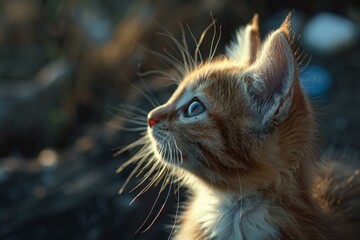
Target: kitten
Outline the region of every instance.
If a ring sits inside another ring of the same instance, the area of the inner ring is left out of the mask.
[[[255,15],[252,22],[237,32],[236,39],[226,50],[226,55],[205,61],[189,70],[185,75],[172,96],[167,102],[151,111],[148,115],[147,136],[129,146],[145,145],[126,165],[139,161],[138,166],[134,172],[144,165],[152,172],[158,169],[158,173],[151,180],[152,185],[164,177],[169,181],[175,181],[174,175],[190,189],[191,195],[185,205],[185,209],[177,219],[178,224],[172,238],[179,240],[190,239],[237,239],[360,239],[359,209],[360,191],[359,169],[334,161],[320,162],[313,110],[299,83],[298,68],[290,43],[290,14],[279,28],[271,33],[262,44],[259,35],[257,15]],[[183,61],[190,62],[188,52]]]

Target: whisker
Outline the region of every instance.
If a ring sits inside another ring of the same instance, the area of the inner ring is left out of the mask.
[[[157,106],[161,105],[160,104],[159,102],[154,95],[150,90],[143,80],[141,80],[141,83],[143,87],[145,90],[146,91],[148,92],[149,97],[151,97],[156,105]],[[146,114],[147,116],[147,113]]]
[[[137,72],[138,76],[139,76],[143,77],[151,75],[162,75],[169,78],[166,79],[173,79],[173,73],[171,73],[168,71],[166,71],[162,69],[157,68],[155,69],[149,70],[144,72],[138,73]]]
[[[168,68],[172,68],[176,69],[179,73],[179,75],[183,75],[184,73],[184,72],[182,68],[186,68],[185,67],[184,63],[182,63],[178,64],[178,62],[168,56],[163,54],[149,49],[143,48],[144,50],[145,51],[157,57],[159,57],[159,60]],[[162,35],[168,37],[167,35],[162,33],[157,33],[160,35]],[[169,64],[171,65],[168,65]]]
[[[148,136],[144,136],[134,142],[128,145],[117,152],[113,154],[113,157],[117,157],[118,156],[126,151],[130,150],[138,146],[143,145],[147,142],[149,141]]]
[[[137,176],[138,177],[143,171],[149,167],[149,165],[153,163],[152,161],[149,161],[139,173]],[[147,177],[147,175],[151,175],[152,171],[152,169],[149,170],[151,171],[148,171],[145,175],[146,179]],[[150,142],[149,146],[151,149],[149,149],[149,153],[150,151],[152,155],[154,153],[151,151],[152,147],[152,145]],[[157,166],[158,164],[159,166],[159,162],[156,162],[156,164],[154,164],[152,168],[156,168]],[[165,138],[159,143],[161,147],[161,144],[165,141],[166,141],[167,138]],[[154,156],[153,160],[154,160],[157,158]],[[162,150],[163,149],[160,149],[160,153]],[[153,133],[156,134],[156,133],[157,132]]]
[[[129,109],[135,111],[136,111],[146,116],[147,116],[148,112],[138,107],[132,105],[124,104],[119,105],[124,109],[127,110],[125,109]],[[132,113],[131,111],[130,113]]]
[[[183,75],[184,75],[194,66],[190,64],[192,63],[191,59],[191,56],[188,49],[187,45],[183,45],[175,39],[168,33],[157,33],[157,34],[168,38],[174,42],[175,42],[175,46],[176,46],[178,50],[177,50],[181,55],[183,62],[179,61],[178,60],[179,65],[177,65],[177,67],[179,71]],[[172,45],[170,44],[169,44],[170,46]]]
[[[165,178],[166,174],[165,175],[163,174],[162,173],[169,170],[168,169],[165,165],[164,167],[165,168],[160,171],[162,172],[158,172],[160,173],[154,177],[154,186],[158,186],[160,184],[161,180],[163,180]],[[165,183],[168,180],[164,180]],[[162,189],[159,190],[162,191]]]
[[[181,66],[185,64],[181,62],[175,57],[164,48],[163,49],[163,50],[167,55],[168,56],[172,59],[179,65]]]
[[[151,176],[152,176],[153,172],[157,170],[159,166],[158,165],[154,165],[142,179],[130,192],[136,191],[135,190],[138,188]],[[143,189],[141,192],[141,194],[147,191],[154,183],[154,182],[152,179]],[[160,169],[159,171],[161,171]]]
[[[179,53],[181,53],[183,59],[183,63],[185,66],[189,66],[188,65],[186,61],[185,55],[187,55],[188,58],[190,55],[190,53],[184,44],[179,42],[169,31],[160,24],[158,22],[158,26],[165,32],[167,38],[168,38],[173,41],[173,42],[178,49]],[[179,24],[182,31],[182,35],[184,36],[184,34],[183,29],[181,24]],[[191,63],[189,60],[188,63]]]
[[[175,191],[175,193],[177,197],[177,203],[176,207],[175,216],[174,222],[172,228],[172,229],[168,238],[168,240],[170,240],[175,230],[178,217],[180,205],[180,193],[179,191]],[[179,189],[179,184],[177,184],[177,189]],[[171,183],[174,184],[176,183]]]
[[[152,206],[149,213],[144,221],[141,226],[137,229],[136,233],[138,233],[140,229],[142,229],[145,224],[149,218],[154,209],[159,198],[161,194],[159,193],[156,198],[155,201]]]
[[[179,24],[180,30],[181,28],[182,38],[182,43],[179,42],[169,31],[159,24],[158,24],[160,27],[165,33],[168,38],[173,41],[173,42],[178,49],[179,52],[182,56],[183,63],[182,63],[185,68],[184,69],[184,73],[186,73],[195,66],[194,62],[192,58],[186,41],[185,36],[184,30],[181,24]]]
[[[186,39],[186,35],[183,27],[180,23],[180,27],[182,35],[182,43],[184,50],[185,55],[186,53],[188,63],[191,67],[191,68],[187,70],[189,70],[194,67],[196,66],[196,62],[195,61],[192,57],[189,50],[188,44]]]
[[[173,142],[175,146],[175,147],[179,153],[180,157],[180,164],[184,163],[183,162],[183,157],[182,152],[179,148],[176,142],[176,139],[172,136],[171,136],[173,140]]]
[[[150,162],[149,160],[147,163],[140,171],[136,176],[137,177],[146,169],[148,168],[151,163],[155,162],[155,163],[151,168],[145,175],[138,185],[129,192],[131,192],[133,191],[143,184],[153,173],[155,171],[159,168],[160,163],[156,161],[153,161],[156,159],[154,155]],[[160,181],[163,177],[164,176],[163,173],[166,169],[166,167],[164,164],[161,169],[154,175],[152,179],[136,196],[131,202],[130,204],[134,201],[141,195],[147,191],[150,187],[154,185],[156,186],[156,182],[157,182],[159,178]],[[166,137],[159,143],[161,144],[168,139]],[[162,147],[160,150],[161,154],[162,153],[164,149]]]
[[[211,55],[212,57],[213,47],[214,42],[216,35],[217,31],[216,30],[216,21],[213,16],[211,12],[210,13],[212,19],[213,31],[213,36],[211,41],[209,53],[208,57],[211,61],[212,60]]]
[[[137,74],[142,77],[143,77],[151,75],[159,75],[161,79],[168,80],[174,83],[178,83],[177,84],[181,81],[182,77],[182,71],[181,73],[175,72],[177,73],[166,71],[162,70],[164,69],[160,69],[156,68],[158,69],[149,70],[145,72],[139,73]]]
[[[219,29],[219,36],[218,38],[212,54],[210,57],[210,59],[211,61],[214,57],[220,41],[222,36],[222,27],[220,24]]]
[[[164,177],[163,171],[167,170],[165,166],[164,166],[154,175],[153,176],[151,180],[141,191],[140,195],[146,192],[152,186],[157,186],[158,181],[161,181]],[[150,175],[151,177],[152,173],[157,169],[155,168],[147,177],[146,175],[146,180]]]
[[[149,188],[150,190],[150,187],[154,185],[155,180],[153,178],[140,192],[136,195],[130,203],[131,204],[140,196],[146,192],[147,192]],[[144,179],[146,180],[152,173],[152,172],[156,170],[156,168]],[[136,188],[141,185],[141,184],[146,181],[141,181],[141,182]],[[132,191],[136,189],[134,187],[134,189]],[[158,174],[159,173],[155,174],[158,175]],[[161,174],[160,176],[162,176]]]
[[[160,197],[162,192],[160,190],[159,192],[155,200],[155,201],[152,206],[151,209],[143,223],[138,229],[136,232],[137,234],[139,230],[143,228],[143,227],[146,223],[150,217]],[[141,232],[146,232],[152,225],[157,218],[160,212],[162,212],[162,210],[164,206],[164,204],[163,204],[159,212],[156,216],[156,217],[152,222],[149,227],[148,227],[143,231]],[[168,174],[168,173],[169,172],[165,173]]]
[[[138,132],[142,131],[141,132],[147,129],[147,127],[137,127],[133,128],[121,127],[122,130],[129,132]]]
[[[140,121],[142,120],[138,119],[133,118],[135,119],[130,118],[126,118],[122,116],[115,116],[115,119],[119,119],[118,120],[130,123],[136,124],[142,126],[147,126],[147,124],[146,120]]]
[[[177,185],[177,187],[176,189],[174,185],[174,194],[178,195],[177,196],[177,203],[176,207],[174,223],[173,223],[170,234],[169,235],[168,240],[170,240],[170,239],[173,234],[175,230],[176,225],[179,211],[180,202],[180,198],[179,185],[178,183],[176,184],[174,180],[175,176],[173,173],[170,181],[170,185],[171,184]],[[178,147],[177,148],[176,141],[173,135],[171,135],[173,141],[172,142],[173,146],[175,146],[175,149],[179,151],[181,155],[181,153],[180,149]],[[179,158],[176,158],[176,155],[174,160],[175,162],[177,160],[178,161],[173,163],[177,165],[179,164]],[[173,153],[176,154],[177,152]]]
[[[202,56],[200,51],[200,47],[206,35],[206,34],[210,28],[211,28],[214,23],[210,23],[212,24],[208,25],[202,33],[199,39],[199,41],[196,47],[195,54],[195,61],[197,65],[197,56],[198,54],[202,63],[203,61]]]
[[[163,203],[159,211],[149,226],[144,230],[141,232],[143,233],[149,230],[152,226],[159,216],[160,214],[163,210],[165,206],[165,203]],[[169,195],[170,190],[168,193]],[[171,185],[170,186],[171,188]]]
[[[141,167],[143,161],[142,161],[137,164],[137,165],[126,179],[124,183],[120,189],[119,192],[120,195],[124,190],[127,185],[131,179],[135,174],[137,170]]]
[[[170,145],[170,141],[168,141],[167,144],[167,149],[166,147],[167,153],[167,158],[166,160],[170,162],[172,165],[173,163],[173,156]],[[166,185],[170,182],[169,181],[168,177],[170,172],[169,168],[166,167],[166,164],[165,166],[167,171],[166,175],[165,180],[164,180],[160,189],[160,193],[161,192],[165,189]],[[155,183],[157,186],[160,182],[160,180],[159,180]]]
[[[146,192],[150,189],[150,187],[154,186],[155,179],[154,181],[154,179],[152,180],[138,193],[133,199],[130,203],[131,204],[140,196]]]
[[[152,152],[148,152],[147,150],[143,148],[138,153],[121,165],[119,167],[116,171],[116,173],[120,173],[121,172],[127,167],[132,164],[141,159],[148,159],[148,157],[152,155]]]
[[[198,45],[199,45],[197,40],[192,31],[191,30],[191,29],[187,23],[186,24],[186,25],[191,37],[192,37],[193,40],[196,45],[197,50],[198,49]],[[196,65],[198,64],[197,61],[197,54],[195,49],[194,58],[195,58],[194,61]]]
[[[143,114],[141,115],[137,113],[133,112],[129,111],[131,110],[120,108],[114,108],[115,110],[120,112],[122,115],[117,114],[113,113],[111,113],[112,116],[118,119],[126,121],[130,119],[136,120],[141,122],[146,124],[147,114]]]
[[[169,190],[168,191],[165,200],[156,216],[155,216],[153,220],[150,224],[143,232],[149,230],[159,216],[162,211],[163,211],[164,207],[168,200],[172,187],[174,176],[175,175],[171,174],[169,169],[167,169],[168,171],[165,177],[166,180],[164,181],[159,192],[159,194],[164,190],[166,185],[170,182]],[[171,144],[173,144],[173,141],[168,141],[167,144],[168,148],[166,148],[167,152],[166,153],[167,159],[170,163],[175,164],[176,157],[172,147],[171,148]],[[179,206],[179,193],[178,196],[178,203],[176,213],[176,218],[177,218]],[[173,138],[171,139],[174,139],[172,135],[169,135]],[[174,227],[175,226],[176,220],[174,223]],[[170,237],[172,234],[171,232]]]
[[[154,108],[158,106],[160,104],[157,104],[157,100],[152,98],[152,96],[147,94],[147,93],[142,90],[133,84],[131,84],[131,87],[136,91],[145,97],[145,98]]]
[[[147,129],[147,118],[144,111],[135,107],[127,106],[123,106],[120,108],[111,107],[111,109],[114,109],[121,112],[120,116],[119,114],[111,113],[111,114],[114,118],[115,119],[119,120],[123,123],[131,123],[137,125],[139,126],[137,127],[124,127],[116,125],[113,121],[108,121],[107,124],[108,125],[114,128],[119,128],[122,130],[133,132],[144,131],[148,130]],[[138,113],[133,113],[135,112],[129,111],[130,108],[134,110],[140,112]],[[140,113],[144,115],[139,115],[139,114]]]
[[[146,179],[153,173],[154,170],[155,172],[156,168],[157,170],[158,164],[155,163],[150,169],[144,176]],[[150,162],[147,162],[143,169],[135,176],[138,177],[144,172],[144,170],[148,169],[153,162],[152,161],[148,161]],[[155,158],[155,156],[153,160],[157,159]]]
[[[172,185],[169,185],[169,189],[166,196],[164,203],[161,206],[161,207],[159,211],[153,220],[150,224],[146,229],[142,231],[143,233],[147,231],[151,228],[154,223],[158,218],[160,214],[163,210],[168,199],[172,188]],[[158,196],[160,196],[161,195],[161,191],[160,191]],[[151,211],[150,214],[152,213]],[[157,199],[158,201],[158,198]]]

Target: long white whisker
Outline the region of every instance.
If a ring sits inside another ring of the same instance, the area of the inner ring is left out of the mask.
[[[182,74],[185,74],[193,67],[191,59],[191,56],[188,49],[187,44],[186,46],[183,42],[182,44],[175,39],[170,33],[166,32],[168,33],[157,33],[160,35],[164,36],[168,38],[174,42],[176,47],[177,47],[178,51],[181,55],[183,62],[179,61],[178,60],[179,65],[178,66],[177,65],[178,69],[182,68],[181,71]],[[170,44],[169,44],[170,46],[172,45]]]
[[[143,227],[146,223],[150,217],[159,199],[162,192],[163,191],[159,191],[159,192],[155,200],[155,201],[152,206],[151,209],[143,223],[138,229],[136,232],[137,233],[140,229],[144,228]],[[158,214],[157,214],[155,219],[151,222],[150,226],[149,226],[143,231],[141,232],[144,232],[148,230],[152,225],[157,218],[159,214],[162,210],[164,206],[164,204],[163,204]],[[165,154],[167,155],[168,153],[167,149],[164,150],[166,150]],[[166,174],[166,178],[168,173],[168,171]],[[163,184],[164,186],[164,182],[165,182],[164,180]]]
[[[118,156],[126,151],[130,150],[138,146],[143,145],[149,141],[148,136],[144,136],[142,137],[138,140],[130,144],[118,151],[114,154],[113,153],[113,157],[114,157]]]
[[[183,77],[183,71],[179,72],[174,71],[170,72],[171,71],[165,71],[162,69],[157,68],[155,69],[146,71],[146,72],[139,73],[137,74],[141,77],[152,75],[157,75],[158,78],[178,84],[181,80]],[[178,71],[180,71],[179,69]]]
[[[146,159],[153,154],[153,153],[148,150],[148,147],[150,147],[146,145],[140,150],[139,150],[137,154],[136,154],[131,158],[121,165],[120,166],[117,170],[116,172],[119,173],[128,166],[133,163],[141,159]]]
[[[180,157],[180,164],[184,163],[183,162],[183,156],[182,152],[179,148],[176,142],[176,139],[172,136],[171,136],[173,140],[173,142],[175,146],[175,147],[179,153]]]
[[[135,197],[133,201],[138,197],[139,196],[146,192],[150,187],[154,185],[157,180],[163,176],[163,173],[165,169],[164,165],[155,175],[151,181],[143,188],[137,196],[137,197]],[[156,166],[149,170],[149,171],[135,188],[134,188],[129,192],[132,192],[142,185],[151,175],[152,177],[153,172],[157,170],[158,168],[157,164]]]
[[[126,104],[121,104],[120,107],[121,105],[122,109],[127,109],[131,110],[136,111],[144,115],[145,117],[148,113],[148,112],[142,109],[135,106],[130,105]],[[132,113],[131,111],[130,113]]]
[[[145,97],[145,98],[154,108],[158,106],[160,104],[158,104],[156,99],[153,99],[151,95],[149,95],[141,89],[133,84],[131,84],[131,87],[139,93]]]
[[[194,67],[196,66],[196,62],[195,61],[192,57],[190,53],[188,45],[186,39],[186,35],[183,27],[180,23],[180,27],[182,34],[182,45],[184,49],[184,53],[185,53],[187,57],[187,61],[188,63],[191,67],[191,68],[187,70],[189,70]]]
[[[220,24],[219,29],[219,36],[218,38],[212,54],[210,57],[210,59],[211,61],[214,57],[220,41],[221,40],[222,32],[222,27]]]
[[[142,126],[147,126],[147,124],[146,119],[139,120],[139,119],[130,118],[126,118],[122,116],[116,116],[115,118],[122,121],[135,124]]]
[[[145,232],[149,230],[157,219],[162,211],[163,211],[164,208],[167,200],[169,197],[171,191],[171,187],[172,185],[169,186],[169,191],[167,193],[166,199],[164,203],[162,205],[159,211],[153,220],[150,224],[143,232]]]
[[[192,59],[189,50],[187,46],[186,39],[184,42],[184,38],[182,43],[181,43],[166,29],[160,24],[158,24],[160,28],[164,31],[168,38],[172,40],[175,45],[178,49],[182,56],[183,62],[183,66],[186,66],[185,71],[186,72],[192,68],[190,67],[189,69],[189,66],[195,66],[190,64],[192,63],[191,61]],[[182,26],[180,23],[180,27],[182,34],[183,39],[184,37],[185,36],[184,31]]]
[[[174,187],[174,191],[177,196],[177,202],[175,216],[174,222],[169,236],[168,239],[169,240],[173,234],[175,230],[177,220],[179,211],[180,201],[180,193],[179,191],[175,191],[179,189],[179,184],[177,183],[175,183],[174,179],[175,177],[173,173],[172,175],[171,184],[177,184],[178,188],[176,190]],[[176,151],[177,149],[180,153],[181,156],[181,152],[179,148],[177,147],[176,142],[176,141],[173,135],[171,135],[172,139],[173,139],[172,143],[174,144]],[[179,164],[179,158],[176,158],[174,159],[178,161],[174,163],[177,165]]]
[[[141,83],[146,92],[144,93],[148,92],[147,95],[151,98],[152,98],[156,105],[157,106],[161,105],[160,104],[159,102],[154,95],[150,90],[146,84],[145,85],[144,81],[141,81]],[[147,113],[146,114],[147,116]]]
[[[129,132],[138,132],[142,131],[141,132],[147,129],[147,127],[137,127],[131,128],[125,127],[121,127],[121,131],[122,130]],[[113,124],[110,124],[110,126],[117,127]]]
[[[148,52],[157,57],[159,57],[159,60],[165,65],[170,68],[175,68],[179,73],[179,75],[183,75],[184,73],[183,68],[185,68],[186,64],[182,63],[178,64],[179,63],[170,57],[161,53],[156,52],[148,49],[143,49],[147,52]],[[158,33],[159,35],[163,35],[168,37],[167,35],[162,33]],[[171,65],[166,65],[169,64]]]
[[[169,189],[168,191],[165,199],[159,211],[150,224],[143,232],[144,232],[148,231],[157,219],[158,218],[160,214],[163,210],[168,199],[172,188],[172,184],[169,185]],[[162,187],[160,188],[163,188],[163,186],[166,186],[168,181],[164,181]],[[168,171],[165,178],[167,179],[169,174],[169,171]],[[162,192],[163,191],[159,191],[159,197]]]
[[[208,57],[211,61],[212,60],[211,55],[212,57],[213,47],[213,46],[215,39],[217,31],[216,30],[216,21],[213,17],[212,13],[209,14],[211,15],[213,22],[213,36],[211,42],[209,53]]]
[[[129,182],[136,172],[141,166],[143,162],[144,161],[142,161],[137,164],[137,165],[126,179],[124,183],[120,189],[119,192],[119,194],[121,194]]]
[[[200,51],[200,47],[206,35],[206,34],[213,24],[212,22],[210,25],[208,25],[202,33],[199,39],[198,43],[196,47],[195,54],[195,63],[198,64],[197,61],[197,56],[198,54],[202,63],[203,61],[202,56]]]

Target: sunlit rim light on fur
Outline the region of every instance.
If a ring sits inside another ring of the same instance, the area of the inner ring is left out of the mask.
[[[196,46],[194,52],[191,53],[186,37],[186,32],[183,25],[179,24],[181,32],[181,41],[177,40],[175,36],[169,31],[158,23],[159,27],[165,32],[158,32],[157,34],[164,37],[168,47],[176,53],[179,57],[174,55],[164,47],[163,49],[163,53],[154,51],[143,47],[143,50],[159,58],[160,61],[164,64],[166,69],[172,69],[172,72],[167,71],[154,67],[156,69],[140,73],[137,74],[140,76],[146,76],[154,74],[160,75],[164,79],[176,82],[177,83],[181,82],[184,76],[197,67],[206,61],[210,62],[214,58],[221,38],[222,32],[221,26],[219,26],[219,32],[217,32],[216,19],[215,20],[211,14],[212,23],[207,26],[197,40],[190,28],[188,24],[185,25]],[[200,49],[208,31],[213,27],[213,34],[209,51],[206,59],[204,59],[203,54]]]
[[[121,127],[122,130],[137,132],[142,131],[140,139],[130,144],[114,154],[116,156],[133,149],[140,148],[133,156],[118,168],[117,173],[121,172],[130,165],[137,164],[126,179],[119,191],[120,195],[124,190],[130,181],[134,176],[138,177],[147,170],[142,178],[130,192],[132,192],[144,185],[148,179],[149,183],[143,187],[130,203],[131,204],[140,196],[150,189],[151,186],[156,186],[162,181],[159,192],[146,218],[136,232],[140,231],[148,221],[154,210],[162,193],[169,184],[165,199],[161,206],[159,211],[151,222],[142,232],[149,230],[163,210],[172,190],[177,196],[177,204],[174,223],[169,236],[169,240],[175,231],[179,208],[180,194],[179,190],[180,186],[179,178],[173,174],[177,166],[183,163],[182,153],[178,146],[174,137],[170,134],[159,142],[161,148],[158,153],[168,162],[163,164],[156,158],[150,138],[147,132],[147,127],[146,118],[147,112],[134,106],[128,105],[123,105],[119,108],[111,108],[114,110],[119,110],[122,114],[115,117],[121,121],[138,125],[138,127],[129,128]],[[216,20],[211,15],[213,22],[205,28],[198,41],[187,24],[186,25],[187,29],[196,45],[193,57],[189,49],[185,31],[182,25],[180,25],[182,36],[180,42],[167,30],[161,26],[164,32],[158,34],[173,42],[176,48],[171,49],[180,54],[181,59],[177,58],[164,48],[162,54],[148,49],[144,50],[158,57],[168,66],[177,72],[168,72],[158,69],[138,74],[141,76],[146,76],[152,74],[161,74],[164,78],[169,79],[178,83],[182,81],[183,77],[193,69],[202,64],[205,60],[201,52],[200,48],[208,31],[213,27],[213,34],[210,49],[206,60],[211,61],[215,55],[221,36],[221,25],[219,28],[219,35],[217,32]],[[143,95],[153,108],[160,104],[151,93],[146,93],[138,87],[132,86],[137,92]],[[173,46],[170,42],[168,46]],[[166,166],[171,164],[173,167]],[[148,90],[145,85],[145,90]]]

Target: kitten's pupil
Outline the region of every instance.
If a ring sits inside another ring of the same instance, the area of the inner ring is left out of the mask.
[[[189,117],[193,117],[198,115],[204,112],[205,110],[205,108],[202,103],[197,100],[194,100],[189,106],[186,112],[186,116]]]

